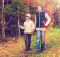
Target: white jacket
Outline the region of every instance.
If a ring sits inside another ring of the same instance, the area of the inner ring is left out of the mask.
[[[35,25],[34,24],[31,20],[28,20],[24,22],[24,33],[27,34],[32,34],[33,33],[32,30],[35,29]]]

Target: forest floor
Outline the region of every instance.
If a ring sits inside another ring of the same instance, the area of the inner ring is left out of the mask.
[[[36,50],[36,34],[32,35],[31,43],[31,47],[32,51],[30,52],[28,51],[27,53],[25,50],[24,37],[23,35],[23,37],[19,39],[19,37],[16,41],[14,36],[14,38],[8,38],[11,39],[7,42],[1,42],[0,45],[0,57],[60,57],[60,29],[56,28],[51,28],[47,30],[46,35],[45,42],[45,46],[46,50],[44,52],[37,54],[35,54]]]

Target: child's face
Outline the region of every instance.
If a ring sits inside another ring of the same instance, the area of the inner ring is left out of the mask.
[[[29,20],[29,18],[30,17],[26,16],[26,20]]]

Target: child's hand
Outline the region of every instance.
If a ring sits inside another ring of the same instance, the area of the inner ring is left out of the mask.
[[[45,26],[48,26],[48,24],[45,24]]]
[[[34,29],[32,29],[32,32],[34,32]]]
[[[20,25],[18,25],[18,28],[20,28]]]

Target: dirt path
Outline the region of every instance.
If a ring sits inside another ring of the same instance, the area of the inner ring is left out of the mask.
[[[21,54],[23,50],[23,46],[20,41],[24,40],[22,39],[18,40],[16,41],[18,42],[14,41],[16,42],[12,41],[8,41],[7,43],[0,43],[0,57],[14,57],[18,55],[20,53]]]

